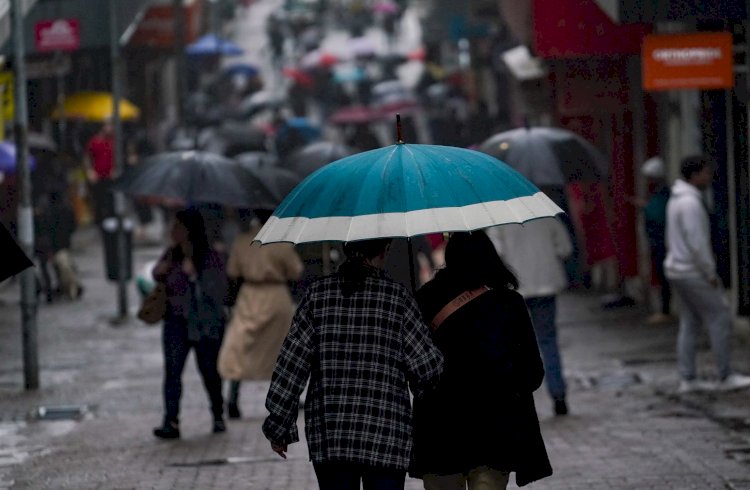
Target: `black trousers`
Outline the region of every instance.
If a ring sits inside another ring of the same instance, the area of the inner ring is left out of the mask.
[[[210,402],[211,411],[215,419],[221,418],[223,414],[222,381],[217,369],[217,361],[222,339],[202,338],[198,341],[192,341],[188,339],[187,329],[183,324],[167,319],[164,324],[163,333],[163,348],[165,363],[165,373],[163,390],[165,407],[165,420],[171,422],[179,422],[180,401],[182,393],[182,376],[187,358],[191,349],[195,350],[197,364]]]
[[[359,464],[343,462],[329,462],[325,463],[313,463],[320,490],[359,490],[361,481],[363,490],[404,490],[406,473],[402,470],[380,468]]]

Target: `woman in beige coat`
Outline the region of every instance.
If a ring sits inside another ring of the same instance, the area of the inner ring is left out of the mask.
[[[287,282],[298,280],[303,272],[303,264],[292,244],[282,243],[261,245],[252,241],[260,228],[256,225],[238,235],[233,243],[227,265],[227,276],[240,284],[228,329],[224,337],[218,360],[218,369],[223,379],[231,380],[227,408],[229,418],[240,418],[238,403],[240,380],[270,380],[281,345],[289,330],[294,311],[294,306]],[[254,215],[264,224],[272,212],[263,210],[255,210]]]

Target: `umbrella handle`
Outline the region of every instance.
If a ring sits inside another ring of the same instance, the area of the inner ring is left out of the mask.
[[[399,144],[403,144],[404,142],[402,138],[402,134],[401,117],[397,112],[396,117],[396,123],[397,143]]]

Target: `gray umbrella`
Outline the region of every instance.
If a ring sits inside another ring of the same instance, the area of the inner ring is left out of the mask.
[[[491,155],[508,164],[538,186],[558,186],[577,181],[601,181],[607,177],[609,169],[608,160],[596,147],[577,134],[561,128],[545,127],[525,127],[507,131],[493,135],[478,146],[478,151]]]
[[[327,164],[358,152],[349,146],[328,141],[318,141],[304,146],[293,152],[280,163],[280,165],[296,173],[303,178]]]

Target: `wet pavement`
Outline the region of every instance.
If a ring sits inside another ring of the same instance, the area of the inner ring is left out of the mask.
[[[160,329],[132,320],[117,328],[108,321],[116,311],[117,287],[104,279],[104,265],[96,232],[84,229],[75,236],[75,254],[87,291],[82,300],[39,305],[41,388],[35,392],[23,392],[20,321],[17,287],[9,283],[0,287],[0,429],[0,488],[29,489],[165,489],[244,488],[305,490],[317,487],[304,442],[291,446],[287,462],[274,455],[260,432],[267,383],[245,383],[241,393],[242,420],[230,421],[227,434],[211,435],[211,416],[192,356],[186,369],[180,441],[167,442],[154,439],[150,431],[161,419],[161,372]],[[645,326],[646,312],[638,307],[607,311],[600,309],[598,295],[586,292],[570,292],[560,297],[560,337],[572,415],[553,418],[551,404],[543,388],[536,395],[542,429],[556,474],[527,488],[536,489],[640,489],[649,488],[750,489],[750,392],[677,396],[674,348],[676,326]],[[735,344],[736,365],[748,373],[748,328],[740,323]],[[160,247],[138,247],[135,252],[136,269],[159,255]],[[705,342],[699,358],[705,376],[712,373],[711,355]],[[421,489],[421,481],[408,479],[407,489]],[[137,306],[136,288],[130,287],[131,309]]]

